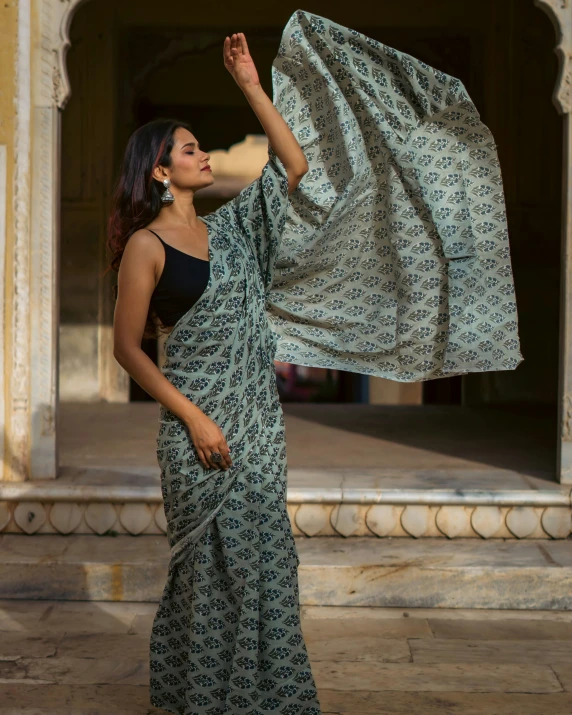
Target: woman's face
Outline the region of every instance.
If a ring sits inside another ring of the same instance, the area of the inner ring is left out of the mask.
[[[188,189],[196,190],[214,183],[213,173],[209,168],[209,154],[200,149],[198,141],[193,134],[186,129],[178,127],[174,134],[175,143],[171,152],[171,167],[165,170],[171,182],[171,191],[179,189],[183,190]]]

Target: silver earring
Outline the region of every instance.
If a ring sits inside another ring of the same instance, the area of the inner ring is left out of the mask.
[[[175,197],[174,197],[169,188],[171,183],[169,179],[164,179],[162,183],[165,187],[165,192],[161,196],[161,201],[165,203],[172,203]]]

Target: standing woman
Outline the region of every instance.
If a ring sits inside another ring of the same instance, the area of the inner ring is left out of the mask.
[[[284,420],[277,390],[274,361],[351,371],[406,382],[517,368],[522,361],[502,180],[496,143],[461,81],[413,57],[314,13],[296,9],[286,25],[273,67],[273,103],[262,90],[242,33],[224,41],[225,65],[245,94],[269,137],[269,159],[259,178],[216,211],[199,220],[193,206],[194,192],[212,182],[207,159],[189,125],[161,119],[141,128],[130,138],[109,227],[113,268],[120,268],[115,324],[115,357],[161,405],[157,450],[171,556],[167,581],[153,625],[151,641],[151,703],[175,714],[320,715],[320,707],[300,625],[297,552],[286,508],[286,456]],[[154,316],[170,329],[165,344],[165,363],[160,371],[140,349],[141,337],[152,333]]]
[[[186,123],[159,119],[138,129],[129,140],[109,222],[109,245],[114,255],[112,266],[118,270],[118,291],[114,322],[114,357],[160,405],[157,451],[171,557],[167,581],[153,624],[150,648],[150,704],[180,715],[233,713],[295,715],[320,715],[320,706],[301,629],[297,569],[299,561],[286,507],[286,456],[284,422],[276,384],[274,357],[277,337],[271,332],[265,310],[265,290],[269,281],[268,256],[283,227],[289,196],[309,168],[302,149],[261,85],[243,33],[224,39],[224,63],[252,106],[268,137],[270,158],[261,175],[235,198],[204,218],[195,215],[194,192],[214,182],[208,166],[209,157]],[[166,361],[160,370],[141,349],[141,338],[152,333],[158,319],[169,330],[165,345]]]

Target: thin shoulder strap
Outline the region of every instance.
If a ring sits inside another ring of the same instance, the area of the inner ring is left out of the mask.
[[[148,230],[158,237],[159,239],[163,244],[165,243],[161,237],[154,231],[153,230],[148,228],[147,230]]]

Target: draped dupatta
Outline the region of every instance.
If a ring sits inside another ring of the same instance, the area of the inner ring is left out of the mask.
[[[308,161],[309,170],[290,197],[281,233],[255,245],[265,271],[268,319],[277,337],[277,359],[296,364],[340,369],[409,382],[477,372],[515,369],[522,360],[501,173],[494,139],[460,80],[358,32],[311,13],[297,10],[287,22],[272,69],[273,103],[290,126]],[[277,161],[270,146],[270,163]]]

